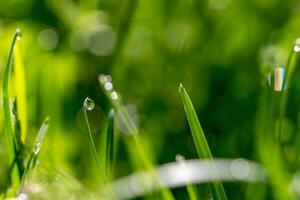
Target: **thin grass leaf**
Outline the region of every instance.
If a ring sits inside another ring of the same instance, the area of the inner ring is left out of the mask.
[[[113,109],[109,112],[108,119],[106,134],[105,143],[105,165],[106,171],[110,180],[112,179],[113,175],[113,168],[115,160],[116,155],[117,139],[117,131],[115,119],[115,113]]]
[[[17,106],[18,118],[20,122],[21,127],[21,131],[20,133],[22,142],[25,143],[25,141],[27,130],[27,107],[26,92],[26,88],[25,71],[24,66],[22,60],[21,48],[19,40],[18,42],[17,40],[16,44],[14,56],[14,84],[17,102]]]
[[[96,164],[101,175],[105,183],[106,181],[107,183],[107,177],[105,173],[104,167],[99,158],[99,156],[96,149],[94,141],[91,130],[90,125],[89,119],[88,118],[87,111],[94,109],[95,105],[94,101],[88,97],[87,97],[84,102],[83,105],[84,116],[88,131],[90,146],[92,153],[93,156],[96,162]]]
[[[124,107],[119,94],[116,91],[112,90],[113,86],[111,81],[111,77],[107,75],[100,75],[99,78],[99,82],[101,87],[115,110],[118,114],[118,116],[123,123],[127,128],[129,133],[132,137],[133,141],[132,145],[133,145],[135,149],[134,154],[130,155],[133,157],[137,157],[138,156],[139,161],[148,169],[151,171],[153,176],[156,180],[158,185],[160,185],[161,189],[161,194],[163,199],[172,200],[174,199],[173,195],[169,189],[164,184],[157,175],[154,169],[154,165],[150,159],[146,151],[145,150],[145,145],[140,138],[138,134],[138,129],[127,111]],[[128,147],[128,149],[132,148],[133,147]],[[111,85],[108,87],[106,86]]]
[[[11,82],[11,78],[13,63],[13,56],[17,40],[21,38],[21,34],[20,30],[16,30],[14,34],[9,54],[8,59],[4,73],[3,84],[3,99],[4,115],[4,119],[5,133],[8,140],[9,148],[9,158],[11,165],[11,181],[13,185],[18,185],[21,175],[21,165],[20,167],[21,162],[17,162],[18,157],[18,153],[20,148],[16,136],[14,125],[14,120],[12,112],[12,108],[10,100],[11,100],[11,93],[10,88]],[[17,163],[17,165],[13,164]]]
[[[46,117],[46,118],[43,122],[39,130],[33,146],[28,157],[25,168],[22,178],[21,183],[21,187],[25,182],[26,178],[30,169],[32,169],[35,167],[36,167],[39,154],[43,143],[45,138],[45,136],[49,127],[50,118],[48,117]]]
[[[192,103],[185,89],[182,84],[180,84],[179,89],[179,91],[184,108],[188,121],[194,141],[199,158],[206,159],[213,159],[210,149],[207,142],[203,131]],[[223,187],[221,182],[217,181],[212,183],[212,190],[214,195],[216,199],[226,200],[227,198]]]

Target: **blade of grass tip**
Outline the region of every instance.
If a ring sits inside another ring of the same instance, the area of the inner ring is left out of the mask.
[[[17,153],[19,148],[18,145],[14,128],[12,112],[12,109],[10,101],[10,82],[12,70],[13,62],[13,56],[15,48],[16,41],[21,39],[21,32],[18,28],[14,34],[10,50],[8,57],[8,60],[5,68],[3,80],[3,98],[4,116],[4,120],[5,132],[7,139],[8,137],[9,149],[9,156],[10,162],[12,166],[12,184],[14,184],[18,185],[18,184],[20,180],[21,172],[20,173],[21,166],[17,166],[17,169],[15,169],[14,164],[18,156]]]
[[[108,121],[106,133],[106,144],[105,142],[106,150],[105,149],[106,156],[105,160],[106,164],[106,171],[110,180],[113,178],[113,169],[115,160],[117,143],[117,131],[115,119],[115,113],[113,109],[112,109],[109,114],[108,117]]]
[[[198,195],[197,188],[193,186],[190,182],[190,180],[186,180],[187,184],[186,183],[186,187],[190,200],[200,200],[199,196]],[[184,157],[180,155],[176,155],[176,161],[180,163],[181,164],[184,169],[186,166],[185,158]]]
[[[185,89],[181,83],[180,82],[179,90],[178,88],[181,98],[182,102],[188,121],[191,131],[196,148],[199,158],[209,159],[213,159],[210,149],[206,140],[205,135],[203,131],[195,110],[191,101]],[[216,199],[226,200],[227,198],[222,184],[220,181],[216,181],[211,184],[213,193]]]
[[[33,146],[33,147],[30,152],[28,157],[23,175],[21,181],[21,187],[25,182],[26,178],[30,169],[34,169],[32,168],[36,167],[38,158],[41,148],[42,145],[44,141],[45,136],[49,127],[50,119],[49,117],[46,117],[41,126],[39,130]]]
[[[95,145],[94,141],[90,127],[90,125],[89,120],[87,115],[87,111],[90,111],[94,109],[95,108],[95,104],[93,100],[88,97],[84,100],[83,106],[84,116],[87,127],[89,138],[90,146],[92,153],[93,156],[96,162],[96,164],[101,175],[105,183],[107,181],[106,176],[104,172],[104,168],[101,162],[100,161]]]
[[[26,135],[27,129],[27,111],[26,90],[26,86],[25,73],[24,66],[22,60],[21,48],[19,40],[16,42],[16,46],[14,56],[14,80],[16,93],[17,105],[18,116],[21,126],[21,140],[24,144],[25,142]]]
[[[167,199],[170,200],[174,199],[173,195],[171,192],[160,179],[157,175],[154,169],[154,165],[147,155],[146,151],[144,150],[144,146],[143,146],[138,134],[138,130],[135,124],[126,110],[122,104],[121,98],[119,96],[117,92],[113,90],[112,78],[108,75],[99,75],[98,79],[101,87],[115,110],[118,114],[118,116],[126,126],[128,129],[129,134],[132,136],[133,140],[133,145],[134,145],[136,149],[135,153],[137,153],[131,156],[139,156],[139,158],[143,165],[153,173],[152,175],[155,177],[158,183],[161,187],[161,191],[163,199]]]

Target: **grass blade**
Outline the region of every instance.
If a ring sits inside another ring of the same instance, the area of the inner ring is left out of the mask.
[[[105,161],[106,165],[105,166],[108,176],[110,180],[113,176],[112,172],[113,170],[113,166],[115,161],[117,142],[117,134],[115,118],[115,113],[113,109],[112,109],[109,114],[108,117],[108,121],[106,133],[105,144]]]
[[[194,141],[199,158],[209,159],[213,159],[213,158],[211,153],[207,142],[203,131],[194,108],[190,99],[185,89],[182,84],[180,84],[179,89],[179,91],[184,108],[188,121]],[[212,183],[212,190],[214,195],[216,199],[226,200],[227,198],[223,187],[221,182],[217,181]]]
[[[14,84],[16,94],[17,104],[18,119],[19,119],[21,127],[20,133],[22,142],[25,143],[26,134],[27,130],[27,109],[26,90],[26,86],[25,73],[24,66],[22,60],[21,48],[20,43],[21,42],[17,41],[14,56]]]
[[[36,166],[41,147],[44,141],[45,136],[49,127],[50,118],[48,117],[46,117],[39,130],[33,146],[28,157],[25,168],[22,178],[21,182],[21,186],[24,184],[28,173],[30,169],[34,168]]]
[[[12,108],[10,100],[11,100],[10,86],[11,82],[11,78],[13,63],[13,56],[15,48],[16,42],[21,37],[21,33],[20,30],[16,30],[14,34],[9,54],[8,59],[4,73],[3,84],[3,96],[4,116],[4,120],[5,132],[7,139],[8,137],[9,151],[9,158],[11,165],[11,179],[13,185],[18,185],[21,176],[22,162],[18,162],[18,152],[20,147],[19,146],[14,127],[14,120],[12,112]],[[14,164],[17,163],[17,165]]]
[[[93,156],[96,162],[96,164],[101,175],[104,180],[105,183],[107,180],[106,176],[104,172],[104,168],[99,158],[95,145],[91,130],[90,125],[90,123],[88,118],[87,111],[94,109],[95,105],[94,101],[88,97],[87,97],[84,102],[83,105],[84,116],[88,131],[90,146],[92,153]]]

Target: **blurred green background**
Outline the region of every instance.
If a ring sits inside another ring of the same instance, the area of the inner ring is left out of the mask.
[[[242,157],[253,160],[253,143],[254,121],[257,108],[258,97],[266,70],[262,64],[271,48],[279,49],[282,53],[276,59],[275,65],[284,65],[287,53],[295,38],[300,35],[299,19],[300,15],[300,2],[296,0],[158,0],[8,0],[0,3],[0,70],[2,78],[14,29],[20,28],[23,34],[22,47],[26,72],[28,105],[28,146],[30,147],[42,120],[47,116],[51,116],[51,125],[41,156],[41,161],[46,162],[70,174],[92,190],[97,188],[97,180],[92,181],[95,169],[90,169],[91,157],[85,132],[82,128],[80,113],[84,99],[88,96],[95,100],[98,108],[94,116],[94,132],[97,143],[107,114],[110,110],[110,106],[98,83],[98,74],[110,74],[116,87],[126,104],[136,107],[141,134],[149,143],[152,150],[157,156],[157,164],[174,161],[176,154],[184,155],[187,159],[198,158],[177,89],[180,82],[184,84],[193,102],[214,156],[228,158]],[[120,134],[116,168],[117,178],[132,172],[122,138],[127,136]],[[242,184],[224,184],[227,191],[243,190]],[[233,197],[240,197],[237,193],[228,192],[229,199]],[[174,191],[179,197],[183,191],[179,189]]]

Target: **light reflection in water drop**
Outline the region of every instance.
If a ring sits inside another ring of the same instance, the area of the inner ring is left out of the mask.
[[[93,100],[88,97],[87,97],[84,102],[84,108],[90,111],[95,108],[95,104]]]
[[[16,37],[17,40],[21,40],[22,38],[22,34],[20,29],[18,28],[16,31],[17,36]]]
[[[295,45],[293,49],[295,53],[296,52],[300,52],[300,45]]]
[[[104,83],[104,86],[105,90],[111,90],[113,88],[113,84],[110,82],[108,81]]]
[[[111,94],[112,101],[113,100],[117,100],[118,99],[118,95],[116,91],[113,91]]]
[[[284,83],[285,71],[286,71],[285,68],[281,67],[276,67],[273,72],[270,72],[267,77],[267,81],[268,85],[274,89],[274,91],[280,92],[281,91],[284,89],[284,91],[287,87],[287,83]]]

